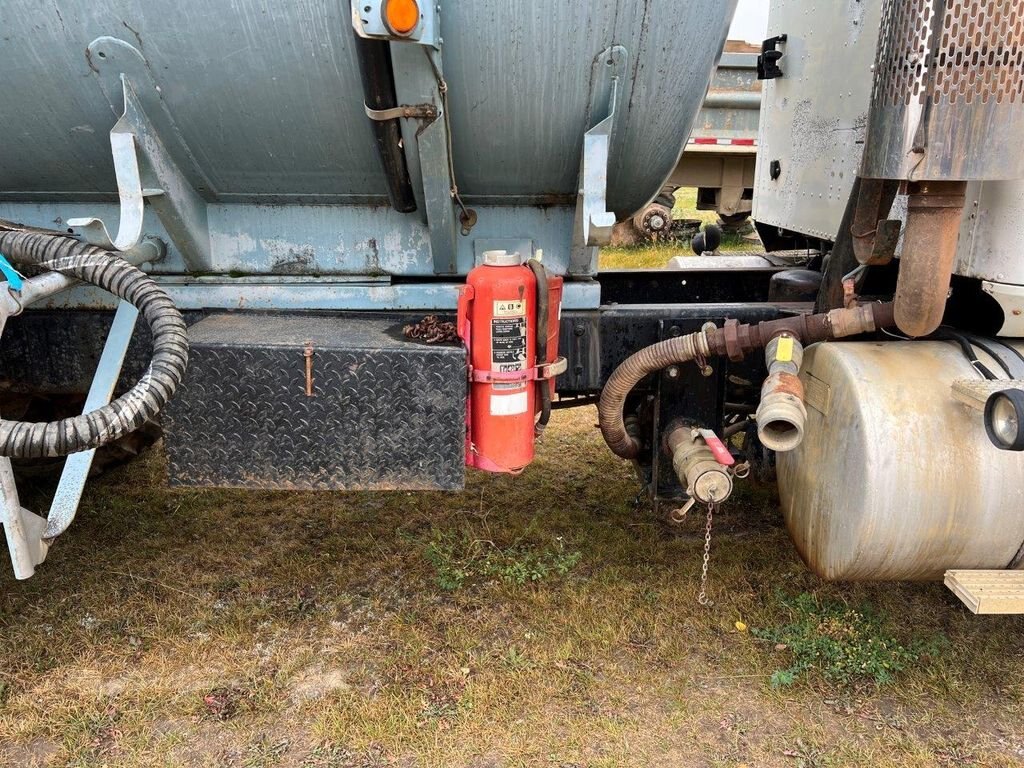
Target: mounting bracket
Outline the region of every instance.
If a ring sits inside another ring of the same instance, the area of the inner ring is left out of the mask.
[[[120,219],[117,234],[112,237],[106,224],[97,217],[70,219],[67,223],[92,244],[108,249],[128,250],[140,242],[143,228],[144,202],[148,200],[190,270],[210,269],[210,242],[206,203],[182,171],[167,148],[166,140],[173,138],[180,146],[184,144],[160,96],[160,89],[153,81],[141,52],[129,43],[113,37],[100,37],[88,46],[87,57],[93,70],[100,76],[100,84],[112,107],[120,116],[109,134],[120,202]],[[147,113],[140,97],[138,87],[143,88],[159,106]],[[212,185],[204,179],[205,189],[211,189]]]
[[[575,222],[569,269],[570,274],[591,275],[595,272],[598,247],[609,244],[616,219],[615,214],[607,209],[608,164],[617,108],[620,104],[628,54],[624,46],[611,46],[600,53],[595,59],[592,66],[590,104],[587,124],[592,126],[584,133],[578,186]]]

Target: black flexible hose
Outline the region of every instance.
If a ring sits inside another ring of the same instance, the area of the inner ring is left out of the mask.
[[[536,279],[537,316],[536,343],[536,357],[538,366],[548,363],[549,288],[546,268],[538,260],[530,258],[527,262]],[[551,386],[549,381],[545,379],[538,382],[539,388],[538,392],[541,404],[541,411],[536,426],[537,433],[543,432],[550,420],[552,408]]]
[[[404,213],[414,212],[417,208],[402,140],[400,121],[395,118],[383,121],[371,120],[378,155],[384,173],[389,200],[396,211]],[[367,39],[354,34],[355,50],[362,81],[365,103],[371,110],[382,110],[398,107],[395,89],[395,81],[389,43],[385,40]]]
[[[105,289],[137,307],[152,331],[153,351],[149,368],[139,382],[121,397],[90,413],[53,422],[32,423],[0,419],[0,455],[15,458],[57,457],[111,443],[134,431],[160,412],[182,380],[188,361],[188,343],[185,323],[179,311],[164,291],[145,273],[108,251],[83,243],[61,234],[0,227],[0,251],[13,262],[71,276]]]
[[[977,358],[971,342],[965,335],[947,327],[942,326],[931,333],[927,338],[955,342],[960,346],[962,352],[970,364],[985,378],[989,380],[994,380],[998,378],[988,367]],[[1012,378],[1008,367],[998,356],[992,355],[1008,375]]]

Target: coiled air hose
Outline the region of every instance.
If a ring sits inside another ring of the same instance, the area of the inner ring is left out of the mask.
[[[669,339],[644,348],[633,354],[615,369],[602,390],[598,406],[600,428],[603,436],[610,449],[617,455],[626,459],[636,458],[640,449],[638,441],[627,432],[623,416],[623,409],[626,398],[634,387],[646,376],[670,365],[684,363],[709,354],[709,343],[704,331]]]
[[[0,455],[15,458],[57,457],[106,445],[134,431],[160,412],[182,380],[188,361],[188,342],[184,319],[167,294],[147,275],[111,252],[78,241],[62,234],[0,227],[0,251],[16,264],[61,273],[100,287],[137,307],[151,329],[153,349],[150,365],[143,377],[127,392],[103,407],[89,413],[57,421],[36,423],[0,419]]]

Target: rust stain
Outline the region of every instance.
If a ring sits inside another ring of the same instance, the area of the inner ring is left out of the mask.
[[[776,374],[777,378],[776,384],[773,388],[773,391],[792,395],[802,400],[804,399],[804,389],[801,380],[795,375],[785,372],[780,372]]]

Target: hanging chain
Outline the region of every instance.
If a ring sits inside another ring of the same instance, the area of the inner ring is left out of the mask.
[[[706,590],[710,553],[711,540],[714,506],[714,502],[707,503],[707,513],[705,531],[705,541],[699,594],[697,599],[699,604],[703,606],[709,606],[714,603],[706,596]]]

